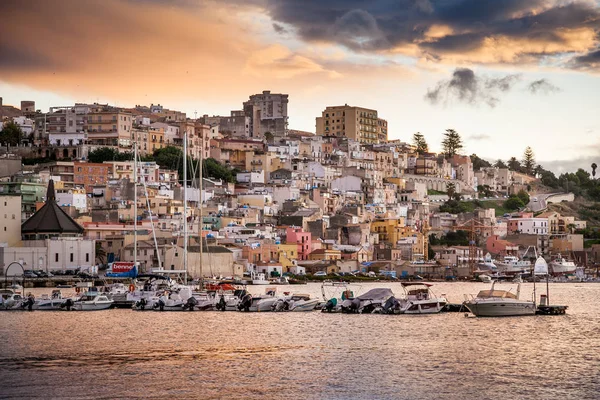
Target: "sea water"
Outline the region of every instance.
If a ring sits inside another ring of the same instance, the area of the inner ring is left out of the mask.
[[[558,283],[550,285],[550,303],[569,305],[567,315],[493,318],[466,318],[463,312],[432,315],[346,315],[315,312],[292,313],[194,312],[136,312],[124,309],[90,312],[0,312],[0,398],[116,399],[121,398],[158,399],[172,398],[191,399],[501,399],[600,398],[600,283]],[[490,288],[486,283],[438,283],[431,288],[438,295],[445,294],[450,302],[462,302],[464,294]],[[288,291],[321,296],[321,285],[314,284],[278,286],[278,292]],[[374,287],[389,287],[397,294],[403,293],[399,283],[367,283],[352,286],[357,295]],[[523,284],[520,298],[531,298],[532,284]],[[516,283],[501,283],[496,288],[516,290]],[[266,287],[249,287],[253,293],[261,293]],[[545,292],[545,285],[537,284],[538,295]],[[36,294],[45,293],[44,289],[35,289]]]

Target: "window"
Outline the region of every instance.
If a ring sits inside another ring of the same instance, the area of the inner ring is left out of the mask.
[[[57,253],[55,253],[55,262],[58,262],[59,260],[59,254]]]
[[[74,260],[74,254],[72,253],[70,253],[70,262],[73,262]]]
[[[12,218],[14,221],[15,217],[15,214],[12,214]]]
[[[86,253],[86,263],[90,262],[89,261],[89,253]]]

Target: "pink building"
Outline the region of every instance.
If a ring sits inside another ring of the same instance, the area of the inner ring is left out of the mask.
[[[312,252],[311,245],[312,238],[310,232],[305,232],[299,227],[295,227],[291,226],[286,228],[286,243],[289,244],[294,244],[294,243],[298,245],[298,260],[308,260],[308,255]]]
[[[486,249],[490,254],[497,255],[517,255],[519,246],[518,245],[503,239],[501,239],[496,235],[491,235],[486,240]]]

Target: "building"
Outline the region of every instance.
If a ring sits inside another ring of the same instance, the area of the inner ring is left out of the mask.
[[[212,126],[218,125],[219,129],[219,132],[226,136],[240,138],[246,138],[251,137],[250,133],[251,117],[246,115],[243,109],[231,111],[231,116],[211,116],[205,115],[199,119],[200,123]]]
[[[21,221],[24,221],[32,215],[36,210],[36,204],[44,200],[44,195],[46,191],[46,187],[39,175],[30,173],[20,173],[10,177],[10,182],[0,182],[0,194],[6,195],[9,194],[21,195]]]
[[[548,235],[549,228],[548,223],[548,218],[542,218],[525,215],[523,217],[517,218],[510,218],[507,223],[507,228],[508,234],[518,234],[520,233],[525,234],[544,235]]]
[[[387,142],[388,136],[388,126],[387,121],[379,118],[376,110],[359,107],[350,106],[346,104],[343,106],[329,106],[322,112],[322,116],[316,118],[316,131],[317,135],[326,136],[332,136],[351,139],[363,143],[371,144]]]
[[[132,145],[132,141],[131,134],[133,122],[133,117],[131,113],[111,106],[94,104],[90,109],[87,115],[85,129],[88,136],[87,143],[92,146],[112,146],[124,151],[131,151]]]
[[[21,226],[21,196],[18,194],[0,194],[0,205],[2,208],[0,212],[0,243],[9,246],[16,246],[21,240],[20,230]]]
[[[22,247],[0,247],[0,267],[5,270],[13,263],[19,263],[23,269],[42,269],[48,271],[52,271],[79,268],[88,269],[95,265],[95,241],[81,237],[85,230],[71,218],[56,202],[53,180],[49,180],[45,204],[21,225],[21,230]],[[10,269],[10,275],[20,274],[22,271]],[[12,234],[18,234],[18,230]]]
[[[109,164],[105,163],[93,163],[81,162],[75,161],[73,167],[74,174],[73,178],[73,182],[75,185],[84,187],[87,192],[92,193],[94,185],[103,184],[107,183],[109,175]]]
[[[249,136],[255,138],[263,138],[268,131],[275,136],[286,136],[288,125],[288,94],[273,94],[269,91],[263,91],[262,94],[251,95],[248,101],[243,103],[243,108],[245,116],[249,118]]]
[[[91,107],[85,104],[76,104],[73,106],[67,106],[51,107],[48,113],[42,114],[38,114],[35,119],[35,124],[34,143],[39,145],[62,146],[78,146],[85,143],[85,136],[87,120],[87,115],[90,111]]]
[[[79,212],[83,213],[87,212],[87,197],[86,190],[82,188],[76,188],[72,189],[56,189],[56,201],[58,205],[63,206],[71,206],[75,208]]]

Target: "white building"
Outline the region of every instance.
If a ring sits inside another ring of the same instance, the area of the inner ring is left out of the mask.
[[[83,213],[87,212],[87,197],[86,190],[81,188],[76,189],[56,189],[56,201],[59,206],[72,206],[79,211]]]

